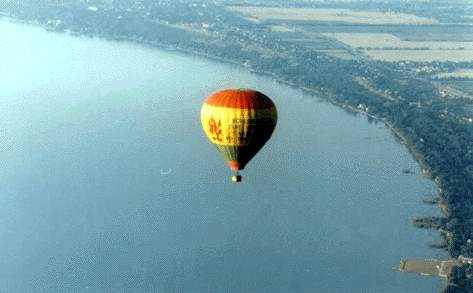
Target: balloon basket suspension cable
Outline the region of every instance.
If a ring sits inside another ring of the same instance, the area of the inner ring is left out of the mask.
[[[242,178],[240,174],[239,175],[238,171],[235,171],[233,176],[232,177],[232,182],[236,183],[241,182]]]

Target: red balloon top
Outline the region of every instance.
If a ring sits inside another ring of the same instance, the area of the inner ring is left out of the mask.
[[[204,102],[208,105],[227,108],[248,109],[269,109],[275,106],[274,104],[267,96],[260,92],[254,90],[248,89],[226,89],[213,94]]]

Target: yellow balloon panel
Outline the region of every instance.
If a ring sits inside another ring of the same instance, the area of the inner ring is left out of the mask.
[[[248,146],[251,142],[253,131],[261,126],[268,125],[275,125],[277,118],[277,113],[274,107],[267,109],[245,109],[220,107],[204,104],[201,111],[201,121],[203,129],[211,142],[218,145],[239,146]]]

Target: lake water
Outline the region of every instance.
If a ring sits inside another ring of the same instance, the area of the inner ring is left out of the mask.
[[[351,114],[298,90],[236,67],[189,56],[129,44],[50,33],[38,28],[0,20],[0,237],[0,292],[362,292],[437,292],[442,286],[441,279],[400,273],[392,270],[402,258],[432,258],[444,253],[428,248],[438,233],[415,229],[411,223],[413,217],[438,214],[438,209],[421,203],[423,196],[437,192],[435,185],[420,175],[420,169],[412,157],[383,124],[368,123],[365,116]],[[202,101],[211,93],[226,87],[253,87],[272,97],[278,107],[279,121],[273,137],[243,172],[243,184],[231,184],[229,168],[201,131],[199,114]],[[415,171],[415,175],[401,174],[406,167]]]

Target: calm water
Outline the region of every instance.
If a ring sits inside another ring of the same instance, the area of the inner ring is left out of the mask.
[[[2,21],[0,25],[0,250],[0,292],[11,292],[324,292],[437,292],[442,285],[439,279],[398,273],[392,270],[402,258],[437,257],[439,252],[428,248],[438,234],[412,228],[411,217],[438,213],[437,209],[420,203],[425,195],[435,193],[435,184],[419,175],[419,168],[408,152],[382,124],[369,124],[365,117],[352,115],[268,78],[255,75],[238,68],[201,59],[127,44],[49,33],[38,28]],[[205,97],[223,87],[252,87],[271,95],[279,108],[279,122],[273,138],[243,172],[243,184],[231,185],[229,169],[200,129],[199,110]],[[406,167],[415,170],[417,175],[401,174]]]

